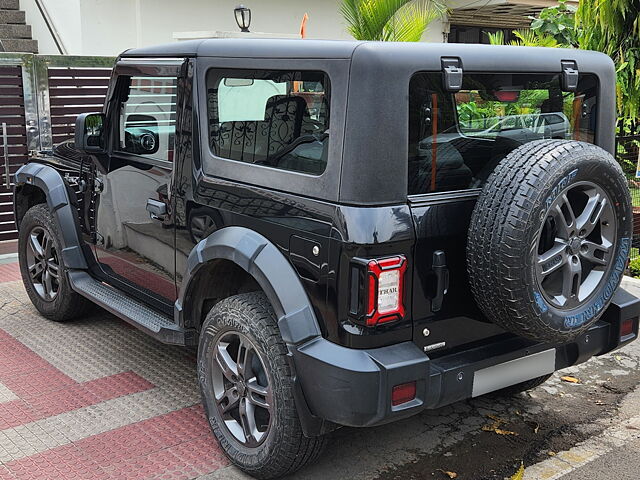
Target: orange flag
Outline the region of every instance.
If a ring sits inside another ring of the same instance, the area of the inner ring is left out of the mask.
[[[306,38],[306,25],[309,18],[308,14],[306,13],[305,13],[302,20],[300,28],[300,35],[302,39]]]

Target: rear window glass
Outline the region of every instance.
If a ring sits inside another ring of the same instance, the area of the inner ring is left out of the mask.
[[[455,93],[444,91],[442,84],[442,75],[438,73],[418,73],[412,77],[409,90],[409,174],[408,194],[415,194],[480,188],[501,159],[518,146],[537,139],[575,139],[593,143],[595,130],[597,81],[593,75],[582,75],[576,92],[562,92],[560,75],[498,74],[465,74],[462,89]]]
[[[324,172],[326,166],[329,137],[329,79],[325,73],[309,71],[233,70],[211,69],[207,76],[207,93],[210,148],[215,155],[222,158],[280,169],[318,175]]]

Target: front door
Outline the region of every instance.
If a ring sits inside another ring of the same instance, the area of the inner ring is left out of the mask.
[[[175,234],[172,216],[173,207],[172,184],[174,142],[176,127],[177,82],[180,63],[164,65],[117,65],[115,73],[115,89],[107,110],[107,120],[110,132],[109,165],[108,174],[98,174],[98,197],[96,213],[96,227],[97,237],[96,256],[102,274],[106,281],[164,310],[168,310],[177,297],[175,281]]]

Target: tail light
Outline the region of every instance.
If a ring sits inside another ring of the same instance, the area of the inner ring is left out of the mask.
[[[397,406],[412,401],[416,396],[416,381],[403,384],[394,386],[392,390],[392,406]]]
[[[407,264],[405,256],[398,255],[396,256],[369,260],[355,259],[352,270],[351,287],[351,314],[368,326],[374,326],[402,319],[406,313],[403,300],[404,296],[405,275]],[[361,267],[365,267],[363,272]]]
[[[635,330],[635,320],[636,319],[632,318],[623,321],[620,326],[620,338],[624,338],[634,334]]]

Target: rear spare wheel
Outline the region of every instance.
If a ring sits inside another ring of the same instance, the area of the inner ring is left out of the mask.
[[[611,155],[597,146],[576,141],[542,140],[521,145],[502,160],[488,179],[473,212],[468,238],[467,263],[471,286],[476,301],[489,320],[512,332],[535,340],[559,343],[567,342],[590,327],[605,310],[622,278],[631,245],[631,204],[626,180],[619,166]]]

